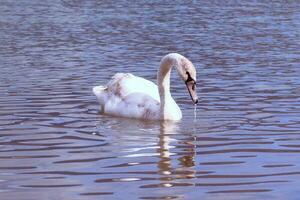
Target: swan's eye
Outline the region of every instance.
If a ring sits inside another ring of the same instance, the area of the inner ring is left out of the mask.
[[[185,80],[186,83],[191,81],[195,82],[195,81],[191,76],[189,72],[187,71],[186,73],[188,77],[186,81]]]
[[[189,72],[186,72],[186,73],[188,77],[186,81],[185,82],[186,85],[191,85],[191,89],[194,90],[195,90],[196,85],[196,81],[192,78]]]

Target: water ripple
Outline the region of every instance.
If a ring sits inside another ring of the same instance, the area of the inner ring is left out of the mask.
[[[0,6],[0,93],[0,199],[67,199],[82,200],[100,199],[224,199],[224,195],[230,199],[298,199],[300,168],[299,158],[300,148],[300,101],[299,76],[300,72],[299,35],[300,26],[299,3],[295,1],[284,2],[276,1],[195,1],[187,2],[139,1],[132,3],[125,1],[76,1],[72,0],[52,1],[3,1]],[[176,73],[172,72],[171,93],[183,111],[183,121],[176,123],[147,122],[99,115],[97,102],[91,91],[92,86],[106,83],[115,72],[131,72],[155,82],[157,67],[162,56],[170,52],[179,52],[191,59],[196,66],[200,101],[196,109],[192,105],[184,85]]]

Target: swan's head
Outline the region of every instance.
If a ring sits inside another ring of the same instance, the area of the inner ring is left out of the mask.
[[[177,70],[179,75],[185,83],[189,92],[190,95],[195,105],[196,104],[198,103],[198,99],[196,91],[196,70],[194,66],[191,61],[190,61],[185,57],[177,53],[171,53],[162,58],[160,68],[158,74],[158,82],[160,83],[164,82],[164,77],[165,79],[166,74],[170,73],[170,67],[175,66]],[[169,80],[167,83],[169,84]]]
[[[180,61],[179,63],[178,70],[179,74],[185,83],[186,85],[193,102],[196,104],[198,103],[198,98],[196,90],[196,70],[194,66],[191,61],[190,62],[187,58],[183,57]]]

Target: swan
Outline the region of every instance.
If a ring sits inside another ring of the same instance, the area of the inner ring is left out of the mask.
[[[130,73],[118,73],[113,76],[106,86],[101,86],[103,85],[93,87],[93,92],[96,96],[100,105],[100,112],[110,115],[131,118],[150,120],[172,120],[177,121],[182,118],[182,112],[171,95],[170,90],[170,76],[172,67],[176,68],[179,75],[186,85],[192,100],[196,104],[198,103],[198,99],[196,91],[196,70],[193,64],[185,57],[177,53],[170,53],[163,57],[160,63],[160,66],[157,75],[157,84],[145,79],[134,75]]]

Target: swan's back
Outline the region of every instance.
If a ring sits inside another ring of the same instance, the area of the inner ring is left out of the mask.
[[[157,119],[160,117],[159,108],[160,100],[157,85],[152,82],[140,77],[135,76],[129,73],[117,73],[111,79],[106,86],[97,86],[93,88],[94,95],[96,95],[101,107],[101,111],[104,113],[118,116],[134,118],[151,119]]]
[[[140,77],[134,75],[130,73],[116,73],[112,78],[107,85],[108,89],[114,92],[121,97],[125,97],[130,94],[135,93],[143,93],[149,95],[154,99],[158,101],[160,101],[157,85],[150,81]]]

